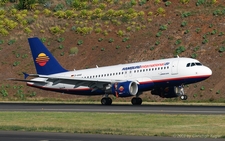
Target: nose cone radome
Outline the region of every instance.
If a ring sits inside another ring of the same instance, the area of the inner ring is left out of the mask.
[[[207,72],[208,70],[208,75],[210,75],[211,77],[212,73],[212,71],[209,67],[208,69]]]
[[[209,77],[212,75],[212,70],[210,68],[206,67],[204,69],[204,74]]]

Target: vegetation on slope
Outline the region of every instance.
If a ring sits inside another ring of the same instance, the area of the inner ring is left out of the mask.
[[[186,91],[190,100],[203,101],[223,101],[224,96],[223,93],[224,89],[223,84],[225,81],[223,72],[224,66],[223,64],[224,60],[225,42],[224,38],[225,28],[223,19],[225,15],[225,8],[223,0],[195,0],[191,1],[187,0],[172,0],[168,1],[158,0],[70,0],[62,1],[40,0],[25,0],[23,1],[5,0],[0,2],[0,42],[1,62],[0,73],[1,83],[0,94],[2,99],[17,99],[22,100],[35,98],[36,99],[49,97],[62,98],[77,99],[77,97],[46,92],[31,88],[27,88],[24,84],[12,82],[4,81],[8,77],[18,77],[22,78],[22,72],[35,73],[33,64],[27,41],[28,37],[38,36],[62,64],[66,68],[72,70],[71,66],[76,66],[77,69],[93,67],[97,64],[101,66],[156,59],[178,56],[196,58],[213,70],[213,76],[209,79],[203,82],[187,86]],[[159,98],[147,93],[143,96],[145,100],[155,101],[159,101]]]

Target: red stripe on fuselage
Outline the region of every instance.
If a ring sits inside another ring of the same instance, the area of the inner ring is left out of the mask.
[[[198,79],[203,78],[201,79],[206,79],[210,77],[210,75],[204,75],[200,76],[191,76],[183,77],[171,78],[165,79],[155,80],[151,80],[154,82],[158,82],[171,81],[181,80],[190,79]]]

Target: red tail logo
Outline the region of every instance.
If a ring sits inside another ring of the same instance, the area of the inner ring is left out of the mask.
[[[45,66],[48,61],[49,61],[49,57],[45,55],[47,54],[43,53],[40,53],[36,59],[35,62],[36,60],[36,64],[37,63],[41,66]]]

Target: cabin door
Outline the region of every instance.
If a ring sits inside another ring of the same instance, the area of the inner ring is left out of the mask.
[[[179,60],[174,61],[172,63],[172,64],[171,68],[172,66],[171,71],[172,76],[173,75],[177,75],[178,73],[178,66]]]

